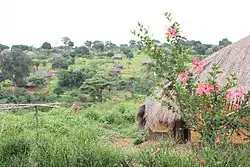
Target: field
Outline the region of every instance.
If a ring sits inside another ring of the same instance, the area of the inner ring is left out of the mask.
[[[54,109],[47,111],[40,111],[38,128],[36,127],[34,111],[33,110],[1,115],[6,117],[6,122],[4,130],[1,135],[0,166],[7,167],[22,166],[44,166],[48,167],[53,166],[67,167],[72,166],[96,167],[107,166],[156,166],[177,166],[181,167],[186,166],[201,166],[206,161],[207,166],[249,166],[249,145],[241,146],[234,148],[230,145],[219,148],[209,149],[195,152],[183,146],[176,146],[173,141],[158,142],[146,142],[135,146],[137,140],[142,137],[137,134],[134,119],[137,107],[140,101],[122,101],[116,102],[107,102],[103,104],[97,105],[80,112],[79,114],[74,114],[70,109],[64,108]]]
[[[178,144],[172,139],[161,141],[147,141],[147,132],[139,133],[136,130],[136,125],[135,118],[138,107],[144,100],[147,95],[136,94],[123,90],[113,90],[111,91],[104,91],[103,96],[108,97],[103,103],[96,103],[90,107],[81,109],[79,113],[77,113],[69,107],[62,106],[54,109],[48,109],[38,108],[39,112],[38,117],[38,125],[36,122],[35,109],[23,110],[14,110],[1,114],[0,122],[2,126],[0,134],[0,167],[123,167],[194,167],[198,166],[219,167],[245,167],[250,166],[249,159],[249,144],[236,145],[228,144],[224,144],[211,148],[204,148],[194,144],[192,148],[187,144]],[[125,69],[121,73],[122,78],[136,77],[143,74],[141,62],[148,57],[139,53],[132,60],[132,64],[127,64],[128,59],[118,60],[113,60],[110,58],[101,58],[95,57],[91,59],[78,57],[75,60],[75,64],[69,66],[69,69],[83,68],[88,67],[91,63],[106,62],[98,66],[106,73],[116,63],[122,63]],[[57,76],[53,76],[48,85],[42,88],[27,91],[31,94],[56,89],[58,80]],[[51,70],[51,63],[47,63],[44,67],[39,67],[39,71]],[[70,92],[73,90],[67,90],[62,97],[70,99]],[[59,72],[63,69],[55,69]],[[70,102],[68,106],[73,105]]]

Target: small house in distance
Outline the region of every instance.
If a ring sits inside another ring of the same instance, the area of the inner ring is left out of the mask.
[[[48,83],[53,75],[51,72],[47,71],[39,71],[38,74],[39,77],[45,78],[47,83]]]
[[[110,71],[110,73],[119,74],[121,71],[121,69],[116,67],[112,67],[114,68],[110,69],[109,73]]]
[[[112,59],[117,60],[122,60],[123,58],[121,54],[115,54],[112,58]]]

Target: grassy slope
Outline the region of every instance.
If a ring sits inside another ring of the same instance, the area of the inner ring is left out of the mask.
[[[157,166],[157,163],[169,164],[173,163],[174,159],[178,159],[177,166],[192,166],[193,162],[189,160],[185,154],[181,159],[172,151],[171,155],[168,151],[160,155],[168,159],[163,159],[156,163],[152,154],[154,150],[150,150],[139,151],[132,147],[126,152],[121,151],[114,143],[114,135],[119,135],[123,137],[136,138],[134,119],[137,106],[139,102],[131,101],[111,101],[87,109],[78,114],[74,114],[67,108],[54,109],[47,112],[39,112],[39,138],[36,143],[37,128],[36,128],[34,111],[25,112],[17,114],[5,114],[6,118],[6,124],[0,142],[0,166],[68,166],[84,166],[88,167],[93,166],[133,166],[133,163]],[[136,160],[138,162],[131,162]]]
[[[36,129],[34,110],[25,111],[14,114],[4,114],[0,117],[6,116],[6,123],[2,134],[0,137],[0,167],[12,167],[16,166],[21,167],[27,166],[28,167],[38,166],[47,167],[68,167],[72,166],[95,167],[135,166],[158,167],[164,166],[189,167],[200,166],[194,153],[179,153],[168,143],[159,146],[161,149],[160,153],[154,154],[157,146],[141,150],[131,144],[123,148],[117,147],[116,138],[117,135],[123,138],[130,138],[132,142],[138,138],[138,134],[136,133],[135,116],[138,105],[143,101],[139,100],[125,100],[124,95],[119,99],[114,99],[81,111],[79,114],[75,114],[68,108],[63,108],[55,109],[45,112],[39,112],[39,128]],[[207,149],[199,153],[201,162],[206,161],[207,166],[233,166],[250,166],[248,159],[248,154],[249,145],[240,149],[225,148]],[[140,75],[141,61],[147,57],[144,55],[136,55],[130,66],[130,70],[124,70],[122,76],[125,77]],[[83,67],[92,62],[97,60],[97,58],[92,59],[76,58],[76,64],[71,68]],[[52,89],[56,87],[57,82],[57,78],[53,77],[48,88]],[[40,67],[40,70],[50,70],[51,64],[48,63],[46,67]],[[112,63],[101,67],[107,71],[112,67]],[[115,62],[121,62],[127,69],[127,59]],[[39,138],[37,139],[37,132],[39,132]]]
[[[0,139],[0,166],[3,167],[25,166],[30,167],[34,166],[51,167],[51,166],[58,167],[80,166],[87,167],[99,167],[134,166],[159,167],[169,166],[178,167],[191,167],[200,166],[200,162],[206,161],[207,165],[213,167],[225,166],[229,167],[242,166],[244,167],[249,165],[248,156],[249,158],[249,145],[242,148],[235,149],[230,146],[220,148],[206,149],[198,152],[199,158],[198,162],[194,153],[188,152],[178,152],[168,143],[145,149],[139,149],[131,144],[126,146],[118,147],[115,139],[117,135],[126,138],[134,139],[137,137],[134,120],[137,107],[140,101],[117,100],[119,101],[109,101],[92,107],[82,111],[78,114],[74,114],[70,109],[66,108],[53,109],[46,112],[39,112],[39,128],[36,129],[34,110],[19,112],[15,114],[4,114],[6,117],[6,123]],[[160,152],[156,153],[156,147],[160,147]],[[36,139],[37,129],[40,137]]]

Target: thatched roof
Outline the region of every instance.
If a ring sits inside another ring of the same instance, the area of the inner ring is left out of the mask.
[[[52,76],[52,73],[48,71],[40,71],[39,73],[38,71],[38,75],[41,77],[45,77],[43,78],[50,77]]]
[[[209,72],[213,71],[212,70],[212,66],[213,64],[217,64],[220,66],[220,70],[224,72],[223,73],[219,75],[218,80],[219,83],[223,84],[227,83],[227,82],[226,78],[230,76],[231,73],[236,73],[237,78],[238,76],[239,86],[241,87],[246,91],[250,91],[250,36],[246,36],[248,37],[244,38],[237,42],[228,46],[209,56],[205,59],[202,61],[205,63],[203,72],[197,72],[195,75],[196,80],[201,82],[206,80],[209,76]]]
[[[138,113],[137,114],[137,120],[140,127],[140,124],[145,124],[141,121],[145,121],[147,126],[154,132],[169,132],[174,126],[175,122],[181,119],[181,116],[176,112],[173,111],[175,110],[168,108],[169,107],[163,105],[161,102],[154,100],[150,97],[146,99],[144,103],[139,109]],[[143,115],[143,120],[142,118]]]
[[[118,73],[122,70],[120,68],[112,67],[114,68],[110,69],[110,72],[113,73]]]
[[[122,55],[120,54],[116,54],[111,58],[114,59],[122,59]]]

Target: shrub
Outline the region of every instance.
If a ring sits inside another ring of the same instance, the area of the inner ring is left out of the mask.
[[[39,86],[44,86],[46,82],[47,81],[43,78],[41,77],[37,77],[33,76],[35,77],[31,77],[27,80],[30,82]]]

